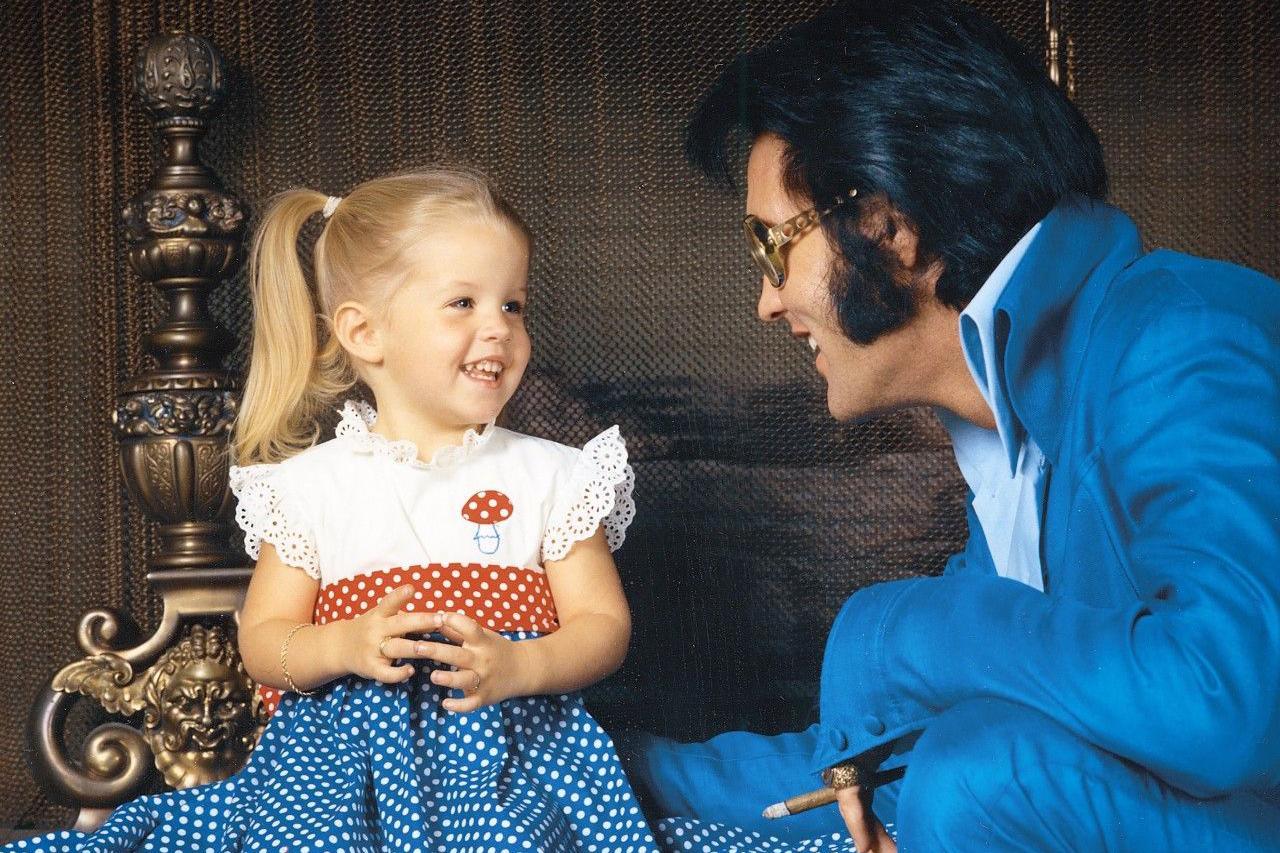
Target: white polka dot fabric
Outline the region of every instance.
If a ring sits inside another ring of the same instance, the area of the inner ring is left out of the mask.
[[[856,846],[847,833],[838,833],[799,842],[788,841],[735,827],[683,818],[668,818],[657,822],[655,829],[661,848],[672,853],[679,851],[715,851],[719,853],[857,853]],[[887,830],[896,840],[896,833],[892,825],[886,825]]]
[[[658,851],[609,738],[574,695],[514,699],[467,714],[451,714],[439,706],[445,690],[430,683],[426,666],[402,685],[384,685],[353,677],[336,681],[310,698],[287,693],[244,770],[224,782],[138,799],[120,807],[94,835],[62,832],[7,845],[9,851],[173,851],[456,851],[460,853],[526,853],[532,851]],[[520,632],[513,639],[535,636]]]
[[[510,635],[520,632],[546,634],[557,630],[559,626],[551,590],[544,571],[534,568],[452,564],[436,564],[425,566],[410,566],[358,575],[320,588],[313,614],[313,623],[322,625],[336,620],[353,618],[371,609],[394,589],[406,584],[415,587],[413,598],[403,607],[406,612],[441,611],[463,614],[488,629]],[[260,684],[258,690],[267,713],[273,713],[283,693]]]

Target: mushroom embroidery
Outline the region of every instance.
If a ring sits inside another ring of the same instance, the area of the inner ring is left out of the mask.
[[[494,554],[498,550],[501,540],[497,524],[508,519],[513,511],[513,505],[506,495],[498,491],[486,490],[477,493],[467,500],[462,509],[461,513],[464,520],[477,524],[477,530],[473,537],[481,553],[488,555]]]

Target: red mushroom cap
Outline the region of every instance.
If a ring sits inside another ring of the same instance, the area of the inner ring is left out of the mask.
[[[509,498],[503,493],[491,490],[477,492],[463,504],[461,514],[464,519],[473,523],[482,524],[493,524],[507,520],[513,512],[513,505]]]

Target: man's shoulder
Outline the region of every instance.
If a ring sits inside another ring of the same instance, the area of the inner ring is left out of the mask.
[[[1183,337],[1189,335],[1206,339],[1238,339],[1245,330],[1271,340],[1280,340],[1280,283],[1257,271],[1228,262],[1204,258],[1164,249],[1142,255],[1108,282],[1094,283],[1107,289],[1090,332],[1090,347],[1126,349],[1137,341],[1160,337]]]

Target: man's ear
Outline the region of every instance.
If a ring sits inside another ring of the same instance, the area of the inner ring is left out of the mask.
[[[914,271],[918,258],[918,230],[912,221],[898,210],[882,193],[868,198],[862,202],[858,226],[865,237],[875,243],[888,260],[894,260],[899,268],[905,271]]]
[[[335,336],[343,348],[359,363],[370,365],[379,365],[383,361],[382,338],[380,330],[371,312],[363,303],[348,301],[338,306],[333,315],[333,327]]]
[[[942,270],[941,260],[922,258],[919,243],[919,232],[915,223],[881,194],[863,201],[858,227],[865,236],[876,244],[885,260],[889,263],[894,279],[902,284],[932,293]]]

